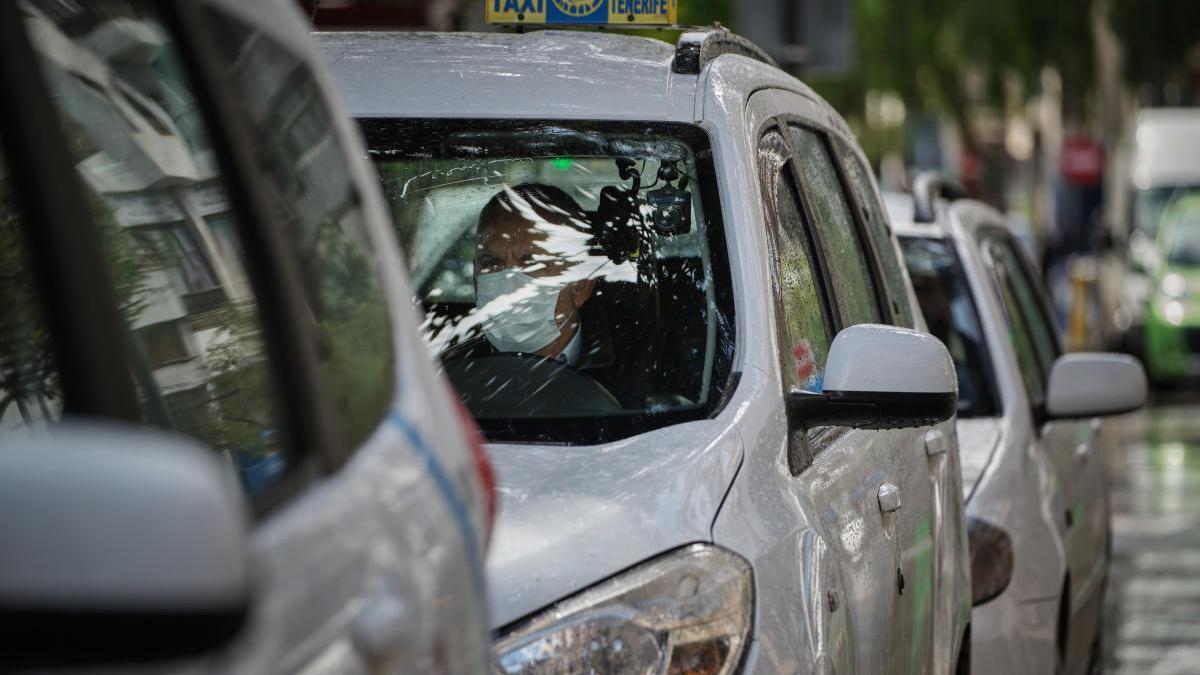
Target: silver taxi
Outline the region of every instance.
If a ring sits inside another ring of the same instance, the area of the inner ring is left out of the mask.
[[[488,570],[498,672],[863,672],[951,672],[962,654],[970,607],[966,544],[953,414],[957,383],[945,347],[926,333],[867,163],[844,121],[805,85],[774,66],[757,47],[721,29],[686,32],[677,44],[606,33],[445,34],[343,33],[318,36],[376,163],[414,279],[428,343],[486,435],[497,469],[500,505]]]
[[[1100,663],[1104,597],[1110,551],[1109,510],[1097,416],[1132,411],[1146,399],[1146,377],[1139,362],[1126,355],[1088,353],[1063,354],[1042,285],[1003,215],[974,200],[936,201],[930,197],[940,186],[928,173],[916,181],[916,197],[888,194],[887,200],[915,290],[931,332],[948,346],[959,374],[958,426],[972,563],[971,673],[1084,673]]]
[[[490,663],[483,558],[489,525],[487,463],[471,423],[425,353],[385,204],[354,125],[346,118],[299,9],[289,0],[24,0],[0,3],[0,395],[0,672],[213,673],[480,673]]]

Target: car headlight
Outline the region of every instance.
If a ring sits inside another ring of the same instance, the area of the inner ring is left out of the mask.
[[[980,605],[998,596],[1009,584],[1013,572],[1014,562],[1011,539],[1005,531],[985,521],[975,518],[968,518],[968,536],[972,578],[972,605]]]
[[[556,673],[607,672],[683,675],[730,674],[739,662],[749,636],[753,613],[752,571],[747,561],[730,552],[708,544],[694,544],[647,562],[564,601],[501,636],[495,645],[497,673],[526,675]]]
[[[1160,291],[1165,297],[1172,299],[1183,299],[1188,293],[1188,286],[1187,281],[1182,275],[1175,273],[1169,273],[1162,278],[1159,285]]]

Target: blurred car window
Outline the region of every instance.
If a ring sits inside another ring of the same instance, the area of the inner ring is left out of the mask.
[[[1135,190],[1133,201],[1133,224],[1136,229],[1146,234],[1148,238],[1152,240],[1156,237],[1164,211],[1175,202],[1195,195],[1200,194],[1200,186],[1196,185],[1188,186],[1169,185]]]
[[[815,392],[822,392],[822,377],[830,343],[829,328],[826,324],[822,298],[815,281],[813,270],[813,257],[798,196],[789,165],[786,142],[777,131],[769,131],[760,142],[759,167],[769,225],[770,240],[775,248],[771,260],[777,267],[775,281],[783,306],[785,336],[781,336],[781,371],[787,379],[784,386]]]
[[[863,207],[868,234],[873,241],[885,282],[888,287],[896,324],[905,327],[915,327],[902,267],[893,250],[891,231],[886,213],[872,184],[870,171],[849,146],[843,146],[841,150],[843,164],[850,185]]]
[[[1177,216],[1173,222],[1169,224],[1169,237],[1166,243],[1166,254],[1168,263],[1186,267],[1193,267],[1200,266],[1200,200],[1193,200],[1191,210],[1185,211]]]
[[[992,369],[988,359],[984,335],[975,304],[956,253],[948,242],[924,237],[902,237],[900,241],[912,283],[930,332],[945,344],[955,363],[959,387],[957,413],[960,418],[995,416],[999,413]]]
[[[0,314],[0,437],[12,434],[35,433],[45,429],[46,425],[60,418],[62,410],[62,398],[58,367],[50,343],[50,335],[29,259],[29,250],[24,229],[27,225],[20,212],[9,179],[9,173],[4,152],[0,146],[0,306],[3,310]]]
[[[1044,304],[1039,296],[1041,292],[1037,282],[1029,273],[1028,269],[1022,262],[1019,251],[1010,237],[1006,236],[995,240],[997,259],[1005,270],[1005,276],[1015,296],[1020,310],[1029,329],[1033,345],[1040,363],[1043,379],[1048,378],[1050,369],[1058,354],[1058,346],[1056,330],[1043,310]]]
[[[1029,325],[1018,298],[1008,267],[1004,264],[1005,254],[1004,246],[999,241],[991,240],[985,243],[983,248],[994,285],[1002,303],[1006,320],[1008,337],[1016,354],[1027,396],[1031,407],[1036,408],[1044,403],[1045,397],[1046,375],[1042,367],[1033,337],[1033,330]]]
[[[341,426],[342,453],[353,452],[384,418],[394,393],[394,348],[388,307],[370,254],[363,209],[347,165],[347,155],[335,131],[331,112],[326,108],[310,69],[288,46],[220,11],[207,9],[208,28],[217,40],[219,62],[243,122],[255,132],[253,148],[276,215],[285,225],[285,241],[294,246],[293,253],[303,272],[304,294],[319,336],[318,350],[324,382]]]
[[[277,442],[278,413],[260,328],[258,303],[248,281],[235,220],[191,83],[181,67],[177,45],[148,3],[122,0],[87,2],[68,11],[48,0],[23,3],[28,30],[56,105],[79,174],[90,195],[94,220],[101,233],[119,306],[132,337],[129,362],[147,421],[193,435],[230,458],[248,494],[260,495],[287,473],[289,461]]]
[[[513,122],[366,120],[362,121],[425,314],[424,333],[466,405],[491,439],[564,443],[604,442],[706,415],[719,398],[732,356],[731,325],[719,306],[715,277],[728,272],[711,243],[719,239],[717,203],[705,136],[680,125],[625,125]]]
[[[802,127],[790,126],[797,149],[797,162],[807,181],[807,188],[804,193],[818,222],[814,224],[824,236],[830,259],[829,272],[832,288],[841,309],[845,326],[881,322],[876,292],[867,265],[862,246],[855,231],[854,220],[835,167],[824,142],[817,132]]]

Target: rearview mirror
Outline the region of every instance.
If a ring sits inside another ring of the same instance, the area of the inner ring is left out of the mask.
[[[1049,418],[1076,418],[1109,415],[1130,412],[1144,406],[1147,396],[1147,382],[1144,370],[1139,361],[1129,355],[1110,353],[1071,353],[1060,356],[1053,364],[1048,382],[1045,409]]]
[[[931,335],[897,327],[868,324],[847,327],[837,335],[830,348],[821,393],[794,390],[787,395],[787,408],[790,424],[805,428],[830,425],[869,429],[886,429],[928,426],[948,419],[955,413],[957,401],[957,379],[952,359],[943,344]]]
[[[7,435],[0,444],[0,603],[5,646],[0,652],[0,670],[76,665],[87,668],[190,656],[221,646],[237,633],[247,612],[250,588],[245,540],[245,512],[242,495],[228,466],[214,453],[187,439],[138,428],[96,424],[60,423],[30,438]]]

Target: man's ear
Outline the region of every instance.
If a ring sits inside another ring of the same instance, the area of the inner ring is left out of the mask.
[[[584,279],[573,284],[572,297],[573,304],[576,309],[581,308],[584,303],[589,299],[593,291],[596,281],[595,279]]]

